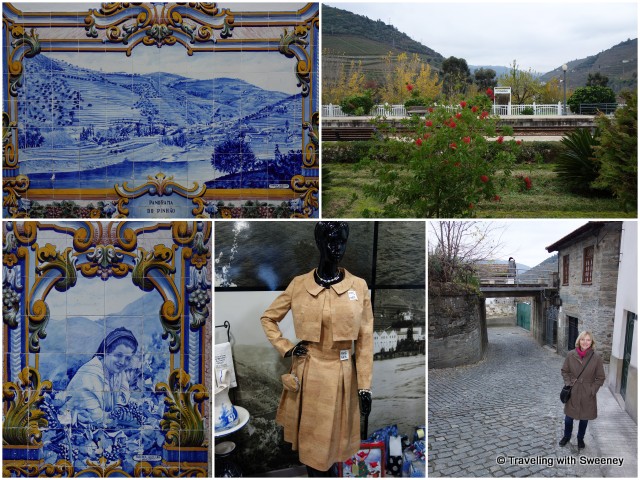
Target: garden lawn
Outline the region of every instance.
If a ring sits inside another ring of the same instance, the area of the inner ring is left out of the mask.
[[[637,212],[624,212],[616,200],[611,198],[592,196],[580,196],[566,192],[550,164],[542,165],[516,165],[507,190],[500,193],[501,198],[500,202],[482,201],[475,208],[476,218],[637,218]],[[382,204],[371,198],[365,196],[362,190],[362,185],[374,183],[374,178],[368,168],[354,169],[354,165],[329,163],[322,166],[322,218],[348,218],[381,217]],[[529,191],[525,189],[523,179],[518,176],[531,178],[532,187]]]

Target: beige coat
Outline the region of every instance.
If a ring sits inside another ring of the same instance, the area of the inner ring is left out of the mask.
[[[319,470],[328,470],[333,463],[345,460],[357,452],[360,444],[360,422],[358,389],[370,389],[373,364],[373,316],[368,289],[365,281],[344,270],[344,280],[326,289],[316,283],[312,272],[296,277],[264,313],[261,320],[266,336],[283,357],[296,344],[282,336],[278,324],[291,309],[297,339],[309,341],[307,357],[293,359],[294,367],[301,382],[300,393],[283,390],[276,421],[284,427],[285,440],[291,443],[294,450],[299,450],[300,462]]]
[[[593,351],[586,356],[582,361],[575,349],[568,353],[561,371],[565,385],[572,385],[571,395],[569,401],[565,404],[564,413],[575,420],[592,420],[597,418],[597,401],[596,396],[599,389],[604,383],[605,378],[605,374],[603,366],[603,361],[600,355]],[[591,355],[593,357],[582,374],[580,373]]]

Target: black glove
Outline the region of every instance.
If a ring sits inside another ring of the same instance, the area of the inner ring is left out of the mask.
[[[371,392],[366,390],[359,390],[360,409],[361,415],[369,416],[371,409],[372,399]]]
[[[307,352],[307,350],[306,345],[310,342],[305,341],[301,341],[295,346],[284,354],[285,358],[290,357],[294,355],[298,357],[302,356],[306,356]]]

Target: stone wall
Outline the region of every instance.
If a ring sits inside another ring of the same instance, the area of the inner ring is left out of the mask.
[[[428,329],[428,363],[429,368],[445,368],[476,363],[483,358],[488,344],[484,306],[485,299],[478,293],[474,293],[449,285],[429,284]]]
[[[564,355],[570,348],[568,344],[568,316],[578,318],[578,331],[591,330],[597,343],[596,347],[607,363],[611,354],[617,286],[621,226],[620,222],[606,223],[597,236],[591,234],[560,250],[559,255],[559,264],[563,265],[563,256],[569,253],[569,285],[560,285],[560,294],[562,302],[558,320],[558,352]],[[589,246],[594,246],[593,272],[591,284],[582,284],[583,262],[583,250]],[[559,276],[562,280],[562,266]]]

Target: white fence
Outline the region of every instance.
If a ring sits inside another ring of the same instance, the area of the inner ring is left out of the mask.
[[[516,115],[522,115],[525,110],[528,114],[556,116],[563,115],[563,106],[560,101],[556,104],[536,104],[514,105],[510,104],[506,105],[493,105],[492,110],[492,114],[501,116]],[[370,115],[375,116],[398,117],[406,117],[407,113],[404,105],[387,105],[375,105]],[[322,106],[322,114],[323,118],[347,117],[348,115],[344,113],[339,105],[334,105],[331,104]],[[460,109],[458,106],[446,106],[447,110],[455,111]],[[567,106],[568,114],[570,112]]]

